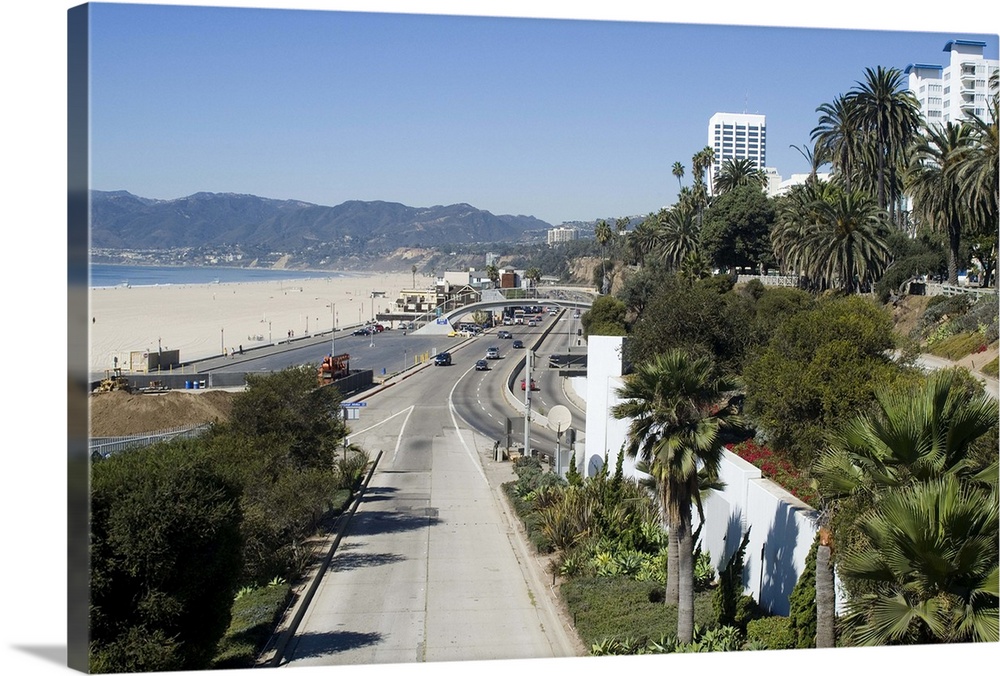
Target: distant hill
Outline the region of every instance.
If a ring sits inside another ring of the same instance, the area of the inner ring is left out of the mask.
[[[242,194],[202,192],[170,201],[143,198],[124,191],[96,191],[91,191],[91,247],[112,249],[175,249],[189,247],[236,246],[275,251],[300,251],[311,247],[342,248],[344,253],[390,251],[403,247],[436,247],[456,244],[519,241],[526,232],[549,229],[550,224],[530,216],[495,215],[466,204],[425,207],[414,207],[383,201],[350,201],[331,207],[294,200],[277,200]]]

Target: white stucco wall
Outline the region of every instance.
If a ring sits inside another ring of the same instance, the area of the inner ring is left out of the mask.
[[[788,598],[802,571],[817,530],[815,511],[773,482],[762,477],[759,468],[726,450],[720,469],[720,478],[726,485],[723,491],[711,493],[704,504],[705,524],[701,534],[702,549],[710,554],[717,569],[738,547],[744,532],[750,527],[750,540],[745,554],[744,587],[768,612],[785,615],[789,612]],[[606,449],[609,463],[613,468],[626,436],[628,421],[612,420],[608,410],[621,400],[613,393],[621,384],[621,337],[591,336],[588,341],[588,374],[586,380],[586,459],[580,459],[579,471],[591,477],[603,461]],[[633,460],[625,458],[623,467],[627,476],[640,477]],[[695,509],[692,518],[696,529],[700,521]],[[838,594],[838,607],[844,600]]]
[[[609,409],[620,401],[614,391],[622,385],[621,376],[622,365],[621,352],[624,338],[617,336],[589,336],[587,343],[588,363],[587,370],[585,453],[578,460],[578,470],[585,476],[592,476],[603,466],[605,455],[610,468],[614,467],[626,436],[628,421],[612,419]],[[625,457],[623,464],[627,475],[635,475],[635,462]]]

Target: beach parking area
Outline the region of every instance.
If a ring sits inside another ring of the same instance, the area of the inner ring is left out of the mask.
[[[227,350],[244,349],[285,340],[292,334],[296,337],[329,332],[333,321],[331,305],[335,308],[338,329],[363,323],[371,318],[373,312],[384,312],[393,305],[400,291],[414,285],[411,273],[373,273],[324,278],[240,283],[176,284],[149,286],[121,286],[91,289],[89,299],[90,325],[90,372],[99,373],[114,368],[116,356],[120,367],[128,369],[128,357],[132,352],[177,350],[183,362],[225,354]],[[428,277],[416,279],[418,287],[429,283]],[[372,298],[372,291],[384,293],[384,297]]]

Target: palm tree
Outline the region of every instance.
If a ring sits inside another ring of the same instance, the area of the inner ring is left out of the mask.
[[[695,219],[694,209],[690,203],[678,203],[668,211],[661,211],[659,216],[660,220],[659,240],[656,253],[658,257],[673,269],[678,268],[685,256],[699,249],[700,229]]]
[[[632,259],[637,265],[642,266],[647,256],[654,252],[657,248],[660,237],[660,216],[650,213],[628,236],[628,243]],[[666,218],[665,213],[661,211],[664,219]]]
[[[840,288],[850,293],[869,286],[879,278],[890,262],[889,250],[885,242],[888,228],[885,212],[874,204],[873,198],[855,191],[846,194],[820,181],[806,185],[792,194],[785,202],[777,223],[771,234],[772,248],[783,263],[809,278],[811,285],[819,289]]]
[[[820,166],[826,163],[818,146],[815,146],[811,149],[805,146],[800,147],[791,143],[790,147],[798,151],[810,166],[809,180],[813,181],[817,180],[817,174]]]
[[[852,189],[852,178],[855,168],[862,134],[851,117],[851,108],[845,96],[839,96],[833,102],[820,105],[815,111],[821,113],[818,125],[812,130],[810,138],[815,144],[815,154],[817,158],[832,164],[834,170],[848,191]]]
[[[412,284],[413,288],[415,288],[415,275],[417,271],[417,267],[415,263],[411,266]]]
[[[605,294],[606,278],[606,270],[604,261],[606,257],[605,250],[607,244],[613,236],[613,232],[609,223],[604,218],[595,225],[595,238],[601,248],[602,264],[602,280],[600,292]]]
[[[536,267],[533,267],[526,270],[524,274],[524,277],[531,282],[533,287],[537,285],[541,278],[541,273],[540,269]]]
[[[1000,640],[997,601],[999,594],[997,556],[1000,526],[995,495],[965,487],[953,474],[892,493],[860,520],[859,527],[867,546],[850,551],[838,565],[842,575],[868,580],[876,591],[850,601],[845,622],[849,639],[856,645],[878,645],[955,642],[995,642]]]
[[[726,159],[715,181],[713,193],[717,195],[721,195],[742,186],[750,185],[757,186],[762,190],[766,188],[767,182],[765,174],[757,168],[753,161],[747,158]]]
[[[681,162],[677,161],[673,165],[672,170],[672,174],[676,177],[678,181],[679,189],[682,187],[681,183],[681,179],[683,178],[685,171],[684,167]]]
[[[486,267],[486,273],[491,282],[492,288],[497,288],[499,285],[500,275],[499,268],[495,264],[491,264]]]
[[[963,159],[972,148],[971,126],[948,122],[942,125],[925,126],[923,135],[915,145],[907,183],[913,199],[914,209],[932,229],[947,232],[949,246],[948,269],[950,283],[957,284],[957,274],[962,225],[968,219],[967,194],[963,189],[960,173]]]
[[[884,209],[888,208],[891,221],[897,197],[896,186],[896,169],[902,165],[903,152],[910,144],[919,127],[921,121],[919,103],[906,85],[905,75],[898,69],[879,66],[875,69],[865,68],[865,82],[858,82],[856,87],[848,94],[847,105],[854,109],[850,115],[863,130],[870,133],[871,147],[875,154],[878,206]]]
[[[968,122],[970,130],[970,148],[960,159],[960,166],[955,170],[962,194],[969,195],[970,215],[973,222],[973,229],[996,236],[996,225],[1000,216],[998,212],[998,187],[1000,183],[998,176],[998,164],[1000,164],[1000,135],[997,128],[1000,123],[1000,96],[994,95],[989,104],[989,123],[974,114]]]
[[[692,250],[685,255],[680,264],[679,271],[679,275],[690,283],[702,279],[711,275],[711,266],[709,261],[699,250]]]
[[[973,443],[997,425],[997,406],[984,392],[970,397],[957,370],[937,372],[914,390],[880,390],[873,411],[851,420],[830,436],[830,444],[811,469],[822,497],[835,507],[848,498],[870,506],[854,529],[838,538],[847,543],[839,570],[844,578],[867,583],[869,592],[852,597],[847,623],[855,640],[863,644],[884,644],[915,640],[977,640],[986,635],[997,641],[997,504],[998,464],[994,453],[988,460],[976,458]],[[818,608],[818,619],[832,615],[832,607]],[[986,525],[974,533],[980,518],[986,518]],[[988,537],[983,551],[980,537]],[[822,571],[817,565],[817,586]],[[832,571],[824,571],[832,581]]]
[[[631,218],[627,216],[615,218],[615,231],[617,246],[621,248],[621,242],[624,242],[627,233]]]
[[[990,475],[996,475],[997,461],[986,467],[977,466],[969,457],[972,444],[995,426],[997,419],[996,403],[985,393],[971,398],[960,385],[959,375],[955,370],[939,371],[929,377],[918,392],[882,390],[876,394],[876,405],[872,413],[853,419],[831,435],[830,447],[819,457],[812,470],[820,492],[832,500],[860,493],[874,494],[915,482],[932,480],[951,473],[964,480],[986,486]]]
[[[625,377],[624,385],[615,392],[623,401],[610,409],[614,419],[629,419],[629,423],[624,450],[630,457],[637,458],[651,467],[661,486],[660,499],[662,512],[667,515],[670,543],[677,550],[678,640],[687,644],[693,639],[694,607],[693,541],[691,526],[691,506],[698,498],[700,467],[710,476],[715,477],[722,453],[721,429],[730,417],[728,406],[717,408],[736,386],[719,374],[713,361],[707,357],[693,358],[682,350],[669,350],[637,366],[633,373]]]

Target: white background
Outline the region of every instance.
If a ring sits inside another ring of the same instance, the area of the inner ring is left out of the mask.
[[[3,232],[5,237],[2,348],[5,411],[2,513],[3,574],[0,578],[4,672],[16,674],[60,673],[65,669],[66,621],[66,470],[66,341],[66,10],[76,4],[54,0],[14,0],[3,5],[0,29],[3,140],[2,157]],[[808,3],[825,14],[797,4],[736,2],[688,3],[686,7],[652,7],[653,3],[622,0],[611,2],[556,2],[549,0],[491,2],[292,1],[236,2],[222,0],[199,4],[377,11],[410,11],[536,17],[998,33],[997,5],[989,0],[972,0],[954,5],[931,4],[936,9],[954,8],[949,16],[930,16],[919,6],[851,0],[834,3]],[[708,672],[722,668],[791,673],[838,673],[864,664],[864,674],[888,665],[921,673],[944,668],[995,668],[1000,650],[993,646],[832,651],[821,656],[811,651],[730,655],[683,655],[634,660],[616,659],[509,663],[504,666],[535,674],[570,668],[585,674],[613,668],[660,674],[665,668]],[[481,670],[457,663],[385,668],[337,668],[336,673],[477,673]],[[488,672],[500,673],[501,663],[493,663]],[[161,0],[156,4],[197,4]]]

